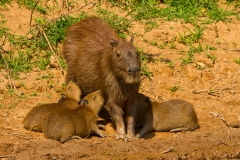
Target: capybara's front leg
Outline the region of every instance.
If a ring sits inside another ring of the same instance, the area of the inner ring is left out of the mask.
[[[126,105],[126,114],[127,130],[127,138],[131,138],[135,137],[135,126],[136,110],[136,105],[132,103],[131,104],[133,105],[128,104],[130,105]]]
[[[122,139],[126,140],[126,132],[124,123],[123,118],[123,112],[121,108],[117,105],[116,104],[114,105],[107,105],[106,108],[109,112],[114,120],[116,128],[116,138],[118,139]]]

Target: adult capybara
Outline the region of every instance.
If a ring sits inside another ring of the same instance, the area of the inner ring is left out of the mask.
[[[199,128],[197,116],[193,107],[191,104],[185,101],[174,99],[176,100],[171,100],[164,102],[159,102],[152,100],[148,97],[142,94],[139,94],[139,104],[137,112],[137,116],[136,121],[141,123],[144,126],[136,136],[137,137],[141,137],[146,133],[154,130],[155,131],[168,131],[172,132],[185,131],[192,131],[198,128]]]
[[[23,121],[24,127],[24,128],[29,130],[41,132],[42,130],[41,122],[42,118],[51,112],[59,108],[69,108],[73,109],[78,107],[78,103],[80,99],[81,93],[81,91],[77,84],[72,81],[70,81],[67,85],[63,91],[61,95],[61,98],[58,103],[52,103],[40,105],[33,108],[29,111]]]
[[[133,45],[133,36],[129,42],[119,38],[117,34],[108,23],[98,17],[92,16],[81,21],[69,27],[66,33],[66,39],[63,48],[63,56],[65,57],[68,67],[66,82],[73,80],[79,85],[83,95],[86,95],[97,90],[101,90],[106,101],[105,106],[114,120],[116,126],[117,138],[126,138],[126,130],[123,118],[123,114],[125,114],[127,125],[127,137],[133,137],[135,133],[134,128],[134,120],[137,100],[137,96],[140,82],[140,72],[141,64],[140,57]]]
[[[93,132],[97,134],[102,137],[106,137],[107,135],[101,132],[98,127],[96,123],[97,118],[98,120],[98,116],[97,114],[103,105],[104,101],[100,91],[96,91],[88,95],[81,100],[81,103],[77,109],[69,109],[62,107],[52,112],[47,116],[44,117],[41,122],[42,126],[43,133],[45,134],[46,138],[48,138],[61,141],[61,142],[65,142],[74,138],[81,137],[87,137]]]

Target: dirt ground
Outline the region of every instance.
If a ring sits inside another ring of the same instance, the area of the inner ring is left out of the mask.
[[[217,56],[215,62],[207,57],[205,52],[195,54],[193,63],[185,65],[181,65],[181,58],[186,57],[180,50],[188,51],[188,48],[179,42],[179,33],[190,33],[186,28],[192,28],[192,26],[181,21],[158,21],[158,27],[146,33],[144,31],[144,25],[139,22],[134,22],[130,32],[138,34],[135,41],[135,46],[143,49],[147,54],[148,63],[147,67],[153,74],[150,81],[147,77],[142,76],[140,91],[145,94],[160,101],[166,101],[172,99],[180,99],[185,100],[193,104],[198,117],[200,128],[192,132],[169,133],[167,132],[151,132],[139,139],[131,139],[127,142],[120,140],[117,141],[114,136],[115,132],[112,124],[108,123],[104,132],[110,135],[106,138],[100,138],[94,135],[88,138],[76,139],[70,141],[63,144],[54,140],[46,139],[43,134],[26,130],[23,127],[22,121],[24,117],[30,109],[39,103],[57,102],[65,77],[61,73],[60,68],[50,68],[44,71],[35,69],[29,73],[20,73],[20,79],[14,81],[18,94],[28,95],[24,98],[20,98],[17,94],[10,94],[6,87],[10,82],[4,75],[8,74],[6,70],[2,69],[0,71],[0,159],[87,159],[240,159],[240,65],[233,61],[240,58],[240,22],[233,17],[231,23],[218,22],[206,25],[201,42],[202,46],[214,46],[218,50],[209,50],[209,54]],[[7,21],[6,26],[11,28],[13,33],[25,35],[29,29],[30,11],[23,8],[19,8],[16,4],[12,4],[11,11],[1,11]],[[175,40],[176,49],[160,48],[147,43],[146,40],[150,42],[153,41],[170,43]],[[95,8],[86,7],[81,9],[93,14]],[[170,68],[165,63],[170,60],[175,64],[174,68]],[[172,92],[169,89],[174,86],[179,86],[179,90]],[[196,69],[200,66],[206,68],[202,70]],[[120,12],[117,9],[111,8],[115,12]],[[52,19],[50,14],[48,18]],[[33,16],[37,16],[36,12]],[[53,87],[49,87],[50,83]],[[35,94],[35,96],[29,96]]]

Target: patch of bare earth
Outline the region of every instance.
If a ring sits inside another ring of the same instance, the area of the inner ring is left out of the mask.
[[[231,158],[240,159],[240,69],[240,65],[232,61],[239,58],[240,48],[240,23],[234,17],[231,23],[227,23],[219,22],[215,24],[207,25],[203,33],[202,45],[214,46],[218,50],[209,50],[210,54],[217,56],[217,58],[214,62],[206,56],[205,52],[196,53],[194,57],[194,62],[185,66],[181,65],[182,58],[187,56],[179,50],[189,50],[179,42],[179,33],[187,33],[186,27],[191,29],[192,25],[180,23],[180,21],[172,22],[159,21],[159,26],[150,32],[144,33],[144,26],[139,22],[134,22],[134,26],[131,30],[141,36],[136,37],[135,45],[147,52],[148,66],[153,75],[150,80],[142,75],[140,92],[144,93],[161,101],[179,98],[191,102],[194,106],[199,120],[200,128],[192,132],[177,133],[159,132],[152,132],[139,139],[131,139],[128,143],[121,140],[117,141],[114,136],[115,132],[112,124],[107,122],[106,133],[110,136],[107,138],[100,138],[94,135],[85,139],[85,138],[72,140],[63,144],[57,141],[46,139],[42,133],[28,131],[23,128],[22,120],[28,111],[38,103],[42,103],[57,102],[65,79],[59,68],[51,68],[45,71],[35,69],[29,73],[22,73],[19,80],[14,80],[14,84],[17,92],[11,94],[7,88],[9,81],[6,77],[7,71],[3,69],[0,70],[0,159],[78,159],[82,158],[87,159],[177,159],[226,159]],[[25,35],[29,28],[29,22],[30,12],[23,8],[18,8],[17,5],[10,6],[11,10],[2,12],[8,22],[7,25],[16,33]],[[151,45],[144,40],[149,42],[153,41],[170,43],[173,42],[176,44],[176,49],[162,48]],[[166,61],[170,60],[174,62],[175,66],[171,68],[166,65]],[[174,86],[179,86],[179,90],[172,92],[169,89]],[[48,79],[43,79],[43,75],[53,77]],[[206,68],[202,70],[197,69],[198,65]],[[92,13],[94,8],[86,10]],[[18,95],[25,95],[24,99]]]

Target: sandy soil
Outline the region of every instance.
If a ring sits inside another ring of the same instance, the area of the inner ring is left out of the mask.
[[[63,144],[54,140],[46,139],[42,133],[32,132],[24,129],[22,121],[27,112],[38,103],[42,103],[57,102],[65,78],[61,73],[60,68],[50,68],[45,71],[35,69],[29,73],[20,73],[20,79],[13,81],[17,89],[17,94],[10,94],[7,88],[10,80],[6,79],[7,71],[3,69],[0,70],[0,159],[87,159],[232,159],[240,159],[240,65],[232,61],[240,57],[240,22],[233,17],[231,23],[218,22],[214,24],[207,25],[200,42],[205,49],[206,45],[213,46],[218,49],[207,51],[212,55],[218,56],[215,62],[207,57],[204,51],[194,56],[194,62],[185,66],[181,65],[181,58],[186,57],[181,51],[188,51],[188,48],[179,42],[179,33],[186,34],[190,32],[185,27],[192,28],[191,24],[186,24],[179,21],[172,21],[168,22],[162,21],[158,22],[158,27],[149,32],[145,33],[143,24],[135,21],[131,32],[139,34],[136,38],[135,45],[147,53],[148,65],[149,70],[153,73],[150,81],[147,77],[142,76],[140,92],[150,96],[160,101],[164,101],[177,98],[185,100],[193,104],[198,117],[200,128],[192,132],[177,133],[159,132],[152,132],[139,139],[132,139],[128,142],[121,140],[116,140],[114,136],[115,132],[112,123],[107,123],[105,132],[110,136],[107,138],[100,138],[94,135],[85,139],[85,138],[72,140]],[[7,21],[6,26],[11,28],[13,33],[25,35],[29,29],[30,11],[29,11],[14,4],[10,6],[11,12],[7,11],[1,11]],[[159,44],[164,42],[168,43],[175,42],[177,49],[169,49],[169,47],[161,48],[146,43],[146,39],[148,42],[155,41]],[[174,68],[167,67],[166,61],[172,60],[175,64]],[[91,14],[94,13],[94,8],[86,7],[82,9]],[[169,89],[174,86],[179,86],[179,90],[172,92]],[[206,68],[202,70],[197,69],[199,65]],[[22,99],[18,94],[26,96]],[[119,11],[111,8],[112,11]],[[49,20],[52,15],[48,15]],[[51,78],[42,78],[47,76]]]

